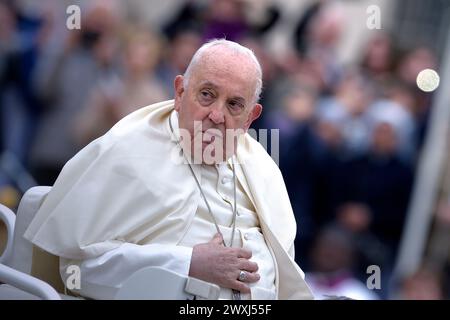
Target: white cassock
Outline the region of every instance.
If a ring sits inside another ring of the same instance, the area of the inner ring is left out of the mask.
[[[96,299],[112,299],[120,286],[133,272],[148,266],[160,266],[188,276],[193,245],[210,241],[217,230],[202,198],[188,165],[176,160],[179,155],[177,140],[178,132],[171,132],[169,121],[177,128],[177,117],[172,100],[144,107],[119,121],[107,134],[88,145],[66,164],[41,208],[25,233],[25,237],[41,248],[60,257],[61,276],[66,276],[66,267],[72,263],[81,266],[81,295]],[[287,193],[280,171],[261,145],[245,133],[240,139],[235,157],[237,182],[237,212],[235,241],[232,246],[250,249],[253,254],[251,260],[258,264],[261,280],[250,285],[252,294],[243,295],[243,299],[313,299],[312,294],[305,281],[303,272],[293,260],[296,225]],[[232,173],[229,161],[216,165],[193,165],[194,171],[201,184],[227,245],[231,238],[233,186]],[[220,298],[231,299],[231,289],[221,288]]]

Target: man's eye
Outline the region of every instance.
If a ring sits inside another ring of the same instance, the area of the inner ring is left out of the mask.
[[[199,102],[203,105],[209,105],[213,102],[215,97],[213,93],[211,91],[207,90],[201,90],[199,93],[198,98]]]
[[[201,91],[201,96],[204,98],[208,98],[208,99],[213,97],[212,93],[208,91]]]
[[[243,109],[244,107],[244,105],[242,103],[234,101],[230,101],[232,102],[229,102],[230,108],[234,111],[239,111]]]

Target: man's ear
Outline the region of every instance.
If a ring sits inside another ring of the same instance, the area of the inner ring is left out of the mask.
[[[178,111],[179,111],[181,103],[181,99],[182,95],[184,92],[184,86],[183,81],[184,77],[181,75],[179,75],[175,77],[174,81],[175,101],[174,106],[175,104],[175,110]]]
[[[247,131],[254,120],[256,120],[261,115],[262,111],[262,105],[260,104],[255,104],[252,110],[249,115],[247,120],[244,125],[244,126],[245,131]]]

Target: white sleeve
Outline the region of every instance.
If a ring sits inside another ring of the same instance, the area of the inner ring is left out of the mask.
[[[126,279],[127,279],[135,272],[147,266],[156,266],[166,268],[175,272],[188,276],[193,248],[180,246],[155,244],[145,245],[140,245],[129,243],[124,243],[119,247],[95,258],[87,259],[82,261],[76,260],[71,260],[60,258],[60,272],[62,279],[65,284],[73,279],[68,278],[73,274],[73,269],[67,269],[72,265],[78,266],[80,271],[79,287],[71,290],[85,297],[96,299],[113,299],[118,290]]]

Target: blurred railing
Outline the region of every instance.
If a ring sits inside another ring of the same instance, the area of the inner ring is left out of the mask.
[[[440,87],[437,91],[430,119],[428,132],[419,163],[415,184],[404,230],[394,275],[397,278],[409,275],[416,271],[424,263],[424,259],[427,255],[426,249],[427,245],[431,245],[431,249],[445,244],[437,243],[432,233],[433,220],[439,203],[446,194],[442,192],[450,183],[450,179],[443,178],[448,176],[450,157],[449,151],[450,139],[450,35],[448,32],[446,47],[440,69],[441,80]]]

